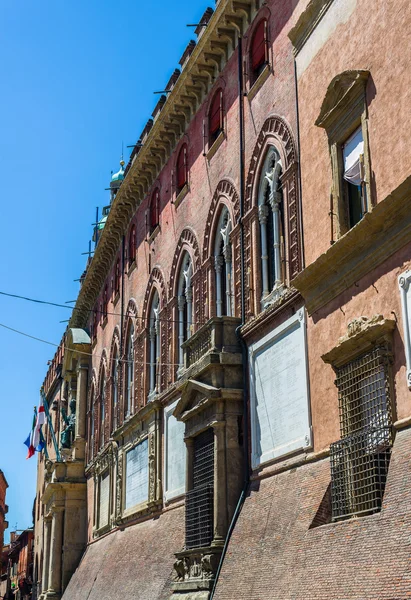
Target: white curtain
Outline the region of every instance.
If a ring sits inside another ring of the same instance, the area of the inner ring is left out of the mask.
[[[362,181],[360,161],[360,157],[364,151],[364,145],[361,126],[353,133],[343,146],[344,174],[344,179],[354,185],[361,185]]]

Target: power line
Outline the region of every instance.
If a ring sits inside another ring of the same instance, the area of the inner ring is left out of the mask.
[[[68,309],[73,311],[78,310],[83,310],[76,307],[72,307],[65,304],[56,303],[54,302],[36,299],[20,295],[8,293],[0,291],[0,295],[4,296],[18,299],[39,304],[52,306],[62,308]],[[119,313],[101,310],[97,308],[98,309],[86,309],[86,312],[93,313],[106,316],[107,315],[116,316],[121,317],[121,313]],[[180,320],[170,319],[163,319],[157,317],[156,321],[160,322],[171,323],[180,323]],[[146,317],[136,315],[135,314],[133,318],[149,322],[151,317]],[[205,324],[205,322],[197,322],[191,321],[190,324],[201,326]]]
[[[57,344],[32,335],[17,329],[13,328],[2,323],[0,323],[0,327],[36,341],[58,348],[61,346],[65,350],[69,350],[73,351],[73,348],[68,346],[65,344]],[[144,366],[151,366],[152,363],[148,362],[132,361],[126,359],[118,358],[104,357],[110,362],[114,361],[118,361],[125,364],[129,363]],[[87,356],[97,358],[103,358],[103,355],[94,354],[90,352],[75,350],[75,353]],[[156,361],[154,364],[160,367],[173,366],[171,367],[181,366],[180,363],[164,363]]]

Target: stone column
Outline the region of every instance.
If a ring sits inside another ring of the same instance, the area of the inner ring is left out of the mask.
[[[52,525],[52,521],[50,517],[45,517],[44,520],[43,546],[43,562],[42,581],[41,585],[42,587],[42,594],[44,595],[48,588],[49,576],[50,554],[51,529]]]
[[[281,201],[282,197],[280,192],[274,192],[270,194],[270,202],[272,209],[273,213],[273,217],[274,257],[275,279],[275,285],[279,285],[281,282],[281,264],[280,241],[280,223],[279,204]]]
[[[226,481],[226,467],[225,428],[225,421],[218,421],[213,424],[214,436],[214,533],[212,545],[223,545],[227,531],[227,504]]]
[[[189,339],[191,337],[192,315],[193,294],[191,286],[186,289],[187,312],[187,328],[186,339]]]
[[[77,392],[76,415],[75,440],[74,447],[75,449],[73,458],[81,460],[85,458],[86,426],[87,402],[88,365],[85,363],[80,363],[77,372]]]
[[[62,559],[63,527],[64,507],[55,507],[53,511],[51,531],[50,558],[49,583],[48,592],[48,596],[60,597],[61,591]]]
[[[232,252],[231,245],[227,244],[224,248],[225,269],[226,287],[226,316],[232,316],[232,265]]]
[[[156,363],[155,365],[156,359],[156,340],[157,334],[155,325],[150,327],[150,333],[149,331],[150,341],[150,386],[149,393],[152,394],[155,389],[155,371]]]
[[[178,337],[179,351],[179,369],[182,369],[184,365],[184,361],[183,350],[182,345],[184,341],[184,307],[186,302],[185,297],[181,295],[178,298],[178,303],[179,325],[179,333]]]
[[[267,221],[269,210],[268,206],[264,204],[259,206],[259,215],[261,238],[261,249],[262,271],[262,285],[263,289],[262,294],[263,297],[267,295],[270,292],[269,287],[268,264],[267,237]]]
[[[222,266],[224,261],[222,255],[216,255],[215,258],[215,262],[216,284],[216,313],[217,317],[222,317],[222,283],[221,279],[222,275]]]
[[[194,451],[194,438],[186,438],[185,441],[187,451],[186,454],[186,492],[193,490],[193,473]]]

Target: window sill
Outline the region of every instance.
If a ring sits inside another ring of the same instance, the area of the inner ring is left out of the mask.
[[[120,297],[120,293],[118,290],[115,295],[113,301],[113,305],[115,306],[118,302]]]
[[[187,194],[189,190],[189,188],[188,184],[185,184],[185,185],[178,194],[174,203],[175,208],[179,208],[178,207],[184,198]]]
[[[271,70],[271,65],[269,64],[268,63],[257,79],[253,84],[247,94],[248,99],[250,102],[254,98],[265,82],[272,71]]]
[[[137,265],[135,260],[131,263],[130,264],[127,271],[127,275],[130,276],[134,270],[135,270]]]
[[[149,244],[152,243],[158,234],[160,230],[160,226],[158,224],[151,233],[148,238],[148,242]]]
[[[208,151],[206,155],[207,160],[210,161],[216,153],[217,151],[220,147],[226,136],[224,131],[221,131],[221,132],[211,146]]]

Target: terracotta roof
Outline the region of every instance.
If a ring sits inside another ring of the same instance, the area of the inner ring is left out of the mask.
[[[180,507],[165,513],[156,519],[152,519],[122,530],[118,530],[88,546],[80,564],[63,595],[63,600],[111,600],[115,598],[132,598],[136,600],[168,600],[172,592],[171,588],[174,554],[182,549],[184,542],[184,507]]]

